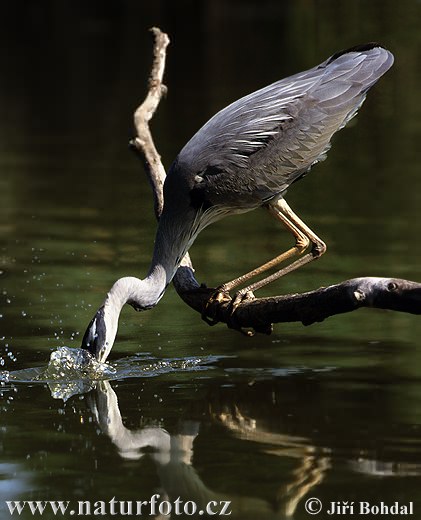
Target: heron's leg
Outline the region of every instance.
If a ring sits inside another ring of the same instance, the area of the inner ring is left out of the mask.
[[[295,245],[286,251],[271,260],[247,273],[229,282],[227,282],[218,287],[218,291],[223,292],[228,292],[260,274],[294,257],[303,254],[310,244],[310,240],[307,236],[293,221],[287,214],[282,211],[281,207],[269,205],[268,210],[276,219],[280,220],[283,224],[295,237]],[[295,216],[291,209],[291,214]],[[280,200],[286,203],[284,199]]]
[[[202,313],[202,317],[208,324],[213,325],[218,322],[207,317],[206,312],[209,305],[214,302],[220,303],[225,300],[231,300],[228,293],[234,288],[243,284],[258,275],[296,256],[303,254],[310,244],[310,240],[307,236],[293,221],[290,217],[289,213],[300,221],[288,206],[284,199],[280,199],[276,205],[268,205],[268,210],[276,219],[280,220],[283,224],[295,237],[295,245],[280,255],[251,271],[229,282],[227,282],[218,287],[209,299]],[[233,312],[240,301],[244,298],[245,294],[249,294],[251,291],[250,286],[243,290],[236,293],[233,305]]]
[[[237,292],[234,299],[233,304],[234,309],[247,294],[251,293],[308,263],[324,254],[326,250],[326,245],[291,209],[284,199],[280,199],[271,211],[276,213],[276,210],[292,223],[306,238],[307,242],[312,244],[312,248],[307,254],[269,276],[252,284]]]

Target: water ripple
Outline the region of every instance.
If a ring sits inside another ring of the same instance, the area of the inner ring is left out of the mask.
[[[24,383],[47,383],[53,398],[67,400],[74,395],[88,392],[93,389],[98,381],[122,379],[141,377],[153,377],[172,372],[208,370],[210,364],[219,359],[214,356],[163,359],[159,359],[146,355],[137,355],[119,360],[112,364],[98,362],[87,350],[65,347],[60,347],[51,354],[49,364],[45,367],[30,368],[14,371],[0,371],[0,383],[6,384],[15,382]]]

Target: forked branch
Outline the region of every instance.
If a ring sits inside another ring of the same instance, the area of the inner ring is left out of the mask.
[[[271,333],[273,323],[299,321],[306,325],[321,321],[333,315],[352,311],[362,307],[369,307],[421,314],[421,284],[407,280],[391,278],[364,277],[348,280],[335,285],[300,294],[291,294],[268,298],[259,298],[243,301],[232,315],[229,302],[213,302],[206,308],[206,314],[217,322],[223,322],[235,329],[253,329],[258,332]],[[149,126],[149,122],[153,116],[166,89],[163,83],[168,36],[157,28],[152,28],[154,39],[153,64],[149,82],[149,89],[145,99],[135,112],[134,120],[137,137],[130,142],[144,162],[146,173],[153,190],[156,215],[158,219],[163,209],[163,186],[166,173],[153,141]],[[189,255],[185,255],[174,279],[174,285],[182,300],[201,314],[216,289],[207,288],[197,282]]]

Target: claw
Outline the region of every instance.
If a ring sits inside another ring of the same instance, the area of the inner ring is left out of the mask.
[[[230,302],[231,298],[229,295],[228,291],[225,290],[223,286],[220,286],[212,293],[205,305],[202,311],[201,317],[205,322],[211,326],[215,325],[220,322],[216,319],[207,316],[207,312],[210,306],[215,303],[220,304],[224,302]]]
[[[232,316],[234,314],[238,307],[242,302],[251,301],[255,299],[255,297],[252,291],[246,290],[240,290],[235,294],[234,298],[231,303],[230,315]]]

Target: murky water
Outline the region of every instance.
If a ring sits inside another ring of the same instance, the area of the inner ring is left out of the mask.
[[[170,290],[155,310],[139,314],[125,308],[109,363],[103,366],[78,358],[81,337],[92,315],[114,280],[125,275],[143,276],[147,272],[155,228],[150,190],[137,160],[127,149],[133,109],[143,94],[151,55],[146,27],[160,24],[172,37],[167,73],[169,93],[152,125],[155,137],[166,166],[193,132],[217,109],[246,93],[286,75],[310,67],[341,48],[374,39],[383,42],[395,53],[396,65],[371,92],[355,124],[337,136],[328,159],[289,191],[288,202],[328,244],[327,256],[269,288],[264,295],[303,291],[358,276],[375,275],[421,280],[421,179],[417,146],[420,140],[420,2],[347,2],[247,2],[157,3],[149,8],[130,1],[106,8],[71,4],[9,6],[1,18],[0,143],[0,434],[0,511],[8,519],[5,500],[87,500],[149,500],[155,492],[168,499],[194,500],[202,509],[209,500],[229,501],[234,518],[310,518],[304,506],[309,497],[318,497],[326,508],[334,501],[413,504],[416,519],[421,513],[421,370],[420,317],[365,309],[306,328],[299,324],[276,325],[273,335],[247,338],[220,325],[210,328]],[[261,210],[217,223],[203,233],[191,251],[198,279],[212,286],[229,279],[286,249],[292,240]],[[20,518],[33,518],[28,510]]]

